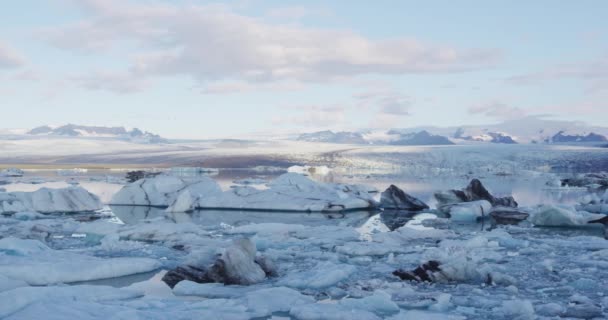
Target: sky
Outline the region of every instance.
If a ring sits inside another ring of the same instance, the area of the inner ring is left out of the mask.
[[[608,1],[534,1],[514,0],[408,1],[404,0],[346,1],[278,1],[242,0],[221,2],[189,0],[19,0],[0,4],[0,128],[24,128],[71,123],[90,125],[137,127],[171,138],[234,137],[254,132],[309,132],[323,130],[383,129],[422,126],[450,126],[488,124],[534,115],[561,120],[580,120],[596,126],[608,126],[607,106],[608,96]]]

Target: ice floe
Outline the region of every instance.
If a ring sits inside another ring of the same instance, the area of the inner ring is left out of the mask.
[[[0,274],[12,279],[24,281],[30,285],[44,285],[75,282],[118,277],[145,272],[157,269],[160,265],[156,260],[145,258],[101,258],[64,251],[53,250],[39,241],[8,237],[0,240]]]

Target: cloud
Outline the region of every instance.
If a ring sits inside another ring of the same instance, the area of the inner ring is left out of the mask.
[[[541,83],[546,81],[557,80],[566,78],[570,78],[588,80],[595,80],[608,78],[608,55],[605,55],[590,61],[582,61],[574,63],[555,65],[540,71],[513,76],[506,79],[505,81],[510,84],[522,85],[535,84]]]
[[[283,125],[287,124],[296,125],[302,127],[327,128],[335,128],[335,127],[343,124],[346,120],[346,112],[347,108],[341,105],[303,105],[299,106],[291,106],[285,108],[298,110],[297,114],[292,116],[278,116],[272,119],[272,123],[275,125]]]
[[[296,20],[300,19],[304,17],[313,13],[310,9],[302,6],[292,6],[290,7],[284,7],[276,8],[269,10],[266,14],[268,17],[281,19]]]
[[[0,43],[0,69],[8,69],[17,68],[25,64],[25,58],[14,49],[6,44]]]
[[[275,92],[280,91],[295,91],[300,90],[304,87],[301,83],[295,82],[288,82],[256,83],[252,83],[240,81],[223,81],[221,82],[215,82],[207,85],[200,91],[204,94],[231,94],[249,92],[271,91]]]
[[[372,39],[347,30],[342,30],[278,24],[236,13],[226,6],[202,5],[147,4],[105,0],[87,0],[78,2],[88,14],[86,18],[73,24],[44,30],[43,35],[53,44],[64,49],[96,53],[132,49],[132,54],[124,56],[131,64],[128,72],[141,77],[187,75],[200,82],[224,80],[236,80],[248,82],[299,81],[319,81],[370,74],[399,74],[464,72],[494,65],[501,58],[501,53],[494,49],[463,49],[428,43],[408,38]]]
[[[356,94],[353,96],[358,102],[358,106],[364,108],[372,108],[376,107],[379,113],[396,116],[405,116],[410,114],[409,111],[413,104],[413,99],[394,90],[390,89],[385,89],[381,90],[371,91]]]
[[[80,86],[92,90],[101,90],[110,91],[123,94],[138,92],[146,88],[149,84],[147,80],[139,78],[129,73],[113,72],[97,72],[86,75],[76,76],[71,77],[70,80]]]
[[[504,120],[519,118],[525,116],[526,112],[522,108],[508,106],[507,104],[497,101],[490,101],[475,105],[469,108],[468,111],[471,114],[480,114],[489,117]]]

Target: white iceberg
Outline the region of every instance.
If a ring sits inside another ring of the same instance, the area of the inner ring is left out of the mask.
[[[549,226],[553,227],[568,226],[586,226],[590,221],[606,217],[602,214],[594,214],[583,211],[577,211],[574,207],[566,205],[538,205],[531,213],[529,220],[532,224],[539,226]]]
[[[327,288],[347,279],[357,270],[355,266],[347,264],[337,264],[326,261],[318,263],[315,267],[303,272],[297,273],[292,273],[288,275],[279,282],[282,285],[289,287],[303,289],[318,289]]]
[[[196,197],[208,196],[211,194],[220,194],[222,191],[218,184],[210,178],[206,177],[200,177],[193,181],[187,181],[177,177],[162,175],[156,177],[141,179],[125,186],[118,192],[114,196],[111,201],[111,205],[129,205],[166,207],[174,204],[180,194],[184,191],[188,191],[187,196],[195,198],[187,200],[192,201],[196,201]],[[181,203],[186,200],[183,199],[179,201]]]
[[[162,176],[138,181],[126,186],[113,197],[112,205],[134,205],[168,207],[167,212],[185,212],[197,209],[215,209],[279,211],[332,212],[359,209],[368,209],[376,205],[368,187],[353,185],[333,184],[316,182],[302,175],[294,173],[287,173],[280,176],[268,184],[268,189],[261,190],[246,186],[238,186],[222,192],[216,182],[209,178],[190,183],[175,177]]]
[[[490,211],[492,207],[491,203],[485,200],[477,200],[479,201],[464,202],[453,204],[444,209],[446,211],[450,214],[450,219],[454,221],[465,222],[474,222],[481,218],[488,217]]]
[[[99,198],[82,187],[69,187],[60,189],[42,188],[32,192],[20,192],[0,193],[0,214],[7,214],[30,211],[42,213],[64,213],[87,212],[99,210],[104,208]]]

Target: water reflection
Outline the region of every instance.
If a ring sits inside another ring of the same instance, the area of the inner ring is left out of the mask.
[[[200,210],[190,213],[168,213],[162,208],[139,206],[110,206],[113,214],[123,222],[127,224],[135,224],[143,220],[165,217],[177,223],[182,223],[189,222],[204,226],[215,228],[224,225],[236,226],[249,224],[264,223],[274,223],[297,224],[310,226],[333,225],[353,227],[358,227],[365,223],[370,217],[376,215],[372,212],[366,211],[355,211],[344,213],[305,213],[283,212],[244,211],[226,210]]]

